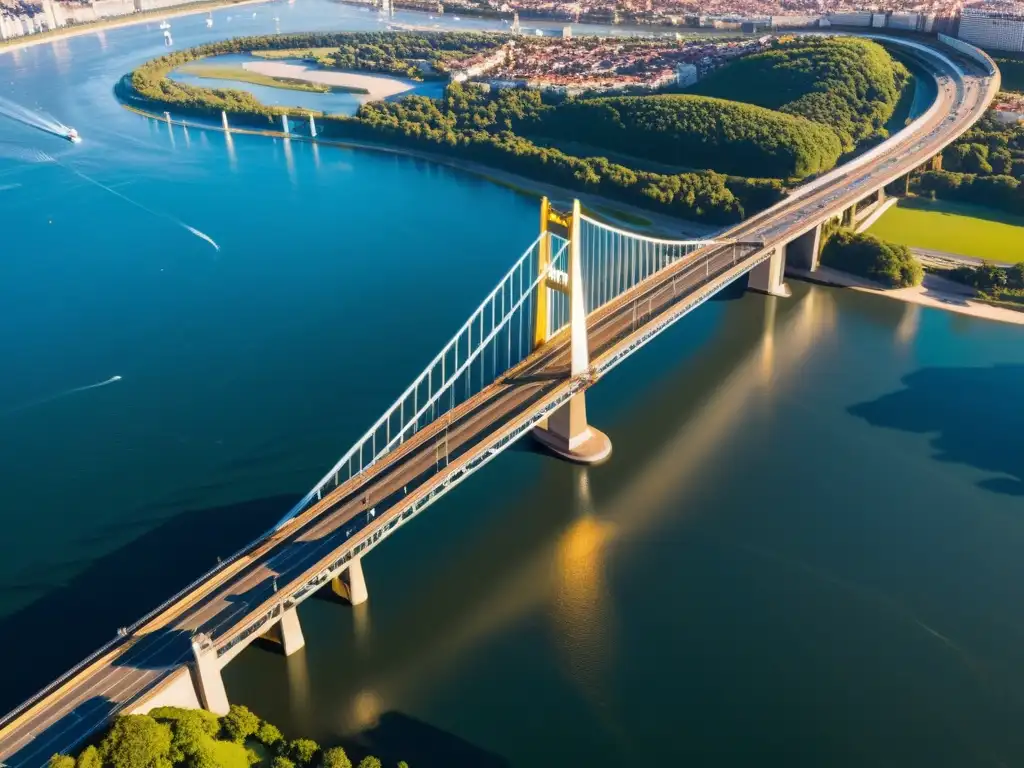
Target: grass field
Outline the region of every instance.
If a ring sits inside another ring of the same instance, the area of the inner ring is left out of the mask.
[[[1024,218],[977,206],[907,197],[891,208],[870,228],[870,232],[884,239],[909,246],[1004,262],[1024,261]]]
[[[178,71],[202,78],[228,80],[291,90],[321,93],[342,92],[365,94],[369,93],[366,89],[353,87],[335,86],[289,78],[266,75],[250,71],[238,66],[193,63],[180,67]]]
[[[273,60],[284,59],[300,59],[315,58],[338,51],[338,47],[321,47],[319,48],[291,49],[252,51],[250,55],[260,58]]]

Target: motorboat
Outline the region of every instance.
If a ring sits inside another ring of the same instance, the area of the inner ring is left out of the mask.
[[[73,143],[80,143],[82,140],[78,133],[76,129],[72,128],[68,128],[65,137],[68,140]]]
[[[165,20],[163,20],[159,26],[160,29],[165,30],[170,29],[171,25]]]

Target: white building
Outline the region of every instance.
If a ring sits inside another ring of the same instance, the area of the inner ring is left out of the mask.
[[[688,63],[680,63],[677,67],[677,73],[676,78],[678,87],[687,87],[697,82],[698,76],[697,68],[694,64]]]
[[[1010,4],[987,9],[981,8],[964,8],[961,14],[958,38],[985,49],[1019,52],[1024,52],[1024,5]]]

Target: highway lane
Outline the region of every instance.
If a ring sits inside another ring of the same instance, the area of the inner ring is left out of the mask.
[[[367,473],[361,486],[345,485],[246,556],[235,573],[216,579],[197,601],[168,611],[163,626],[139,635],[120,656],[83,675],[70,690],[44,703],[2,734],[0,759],[15,758],[11,765],[42,765],[53,752],[69,749],[115,711],[175,672],[191,655],[189,636],[197,629],[220,637],[247,624],[241,619],[259,615],[266,604],[298,587],[303,579],[335,556],[331,554],[352,537],[359,538],[403,512],[415,498],[440,483],[437,460],[442,443],[453,468],[489,444],[500,430],[528,418],[538,405],[566,391],[567,345],[563,338],[554,340],[517,371],[453,413],[448,427],[437,424],[425,429]],[[843,207],[879,180],[921,164],[980,113],[982,86],[969,78],[962,86],[947,77],[939,89],[940,109],[919,130],[863,168],[844,169],[826,185],[753,218],[724,234],[736,238],[762,238],[771,246]],[[592,358],[596,363],[644,329],[634,327],[634,308],[642,306],[643,327],[657,322],[700,286],[722,281],[733,268],[733,249],[721,247],[698,252],[654,277],[588,319]],[[275,576],[281,592],[273,592]]]

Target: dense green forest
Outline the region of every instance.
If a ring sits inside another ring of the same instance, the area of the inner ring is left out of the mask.
[[[830,235],[822,250],[821,263],[827,266],[881,283],[888,287],[897,288],[919,285],[923,279],[923,268],[906,246],[884,241],[869,233],[858,234],[848,229],[839,229]]]
[[[846,37],[800,37],[791,41],[776,44],[771,50],[738,59],[697,83],[693,93],[753,104],[804,117],[829,127],[839,135],[845,150],[852,150],[856,143],[880,133],[892,115],[910,74],[905,66],[894,60],[878,43],[860,38]]]
[[[1024,216],[1024,124],[1003,124],[988,113],[979,123],[943,151],[942,160],[944,170],[924,172],[918,180],[916,187],[919,193],[942,199],[981,205]]]
[[[683,217],[721,223],[737,221],[745,214],[744,199],[762,207],[782,198],[782,186],[779,182],[760,180],[749,181],[708,172],[661,174],[631,169],[602,158],[577,158],[553,148],[542,147],[513,131],[514,126],[533,123],[547,108],[537,91],[504,89],[491,94],[479,86],[452,83],[441,101],[413,95],[397,102],[374,102],[362,105],[355,119],[335,121],[344,136],[374,138],[420,147],[501,168],[575,190],[590,192]]]
[[[786,194],[781,182],[761,176],[796,178],[830,169],[849,142],[872,134],[890,116],[906,71],[875,43],[837,38],[782,43],[778,50],[749,57],[761,62],[744,76],[766,79],[738,97],[773,102],[760,107],[689,95],[670,95],[545,101],[536,90],[494,90],[451,83],[443,99],[410,96],[398,101],[365,104],[354,117],[318,115],[322,136],[385,142],[477,162],[581,192],[589,192],[689,219],[726,224],[776,203]],[[318,33],[237,38],[170,54],[146,63],[121,82],[118,93],[129,103],[215,118],[222,109],[232,114],[232,124],[274,129],[276,115],[304,110],[265,106],[242,90],[200,88],[171,81],[166,75],[177,66],[207,56],[258,50],[318,50],[318,61],[325,65],[409,75],[421,60],[442,72],[450,59],[490,49],[502,41],[498,36],[463,33]],[[577,157],[543,143],[542,138],[573,137],[605,151],[706,170],[678,173],[657,172],[628,167],[603,157]],[[836,136],[829,121],[805,117],[821,94],[847,103],[847,131]],[[742,58],[708,81],[723,88],[737,79],[723,74],[745,65]],[[781,112],[761,107],[780,106]]]
[[[336,52],[316,58],[317,63],[328,68],[377,71],[418,80],[425,77],[446,78],[447,62],[453,59],[460,59],[496,47],[503,42],[499,37],[478,34],[456,33],[413,34],[409,33],[358,33],[338,45]],[[417,66],[409,62],[428,61],[432,72],[425,73]]]
[[[787,178],[799,178],[831,169],[843,150],[834,132],[807,119],[752,105],[692,95],[658,95],[572,100],[544,111],[534,124],[517,129],[527,134],[582,142],[599,148],[665,163],[714,170],[727,173]]]
[[[219,717],[205,710],[162,707],[153,710],[147,715],[129,715],[116,717],[97,742],[82,749],[77,756],[53,755],[48,768],[248,768],[257,764],[269,768],[353,768],[353,764],[342,747],[323,749],[311,739],[286,740],[275,726],[262,720],[243,706],[232,706],[227,716]],[[358,768],[383,768],[378,757],[365,756],[358,764]],[[405,762],[399,762],[396,768],[409,768]]]

